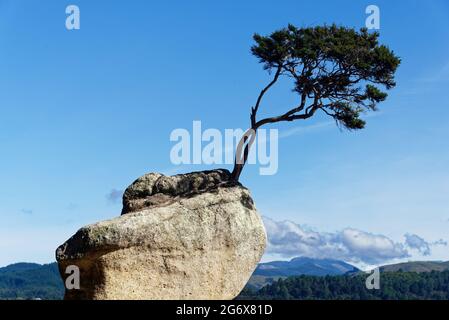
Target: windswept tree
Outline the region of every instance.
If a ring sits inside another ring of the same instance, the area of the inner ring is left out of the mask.
[[[251,125],[237,147],[235,165],[232,174],[233,179],[238,181],[249,154],[250,149],[259,128],[272,123],[310,119],[320,111],[334,119],[339,126],[351,130],[364,129],[365,121],[360,117],[363,112],[376,110],[377,104],[385,100],[388,95],[383,91],[395,87],[394,75],[401,61],[387,46],[379,44],[377,32],[369,33],[367,29],[356,30],[335,25],[301,28],[290,25],[286,28],[276,31],[268,36],[254,35],[255,45],[250,49],[273,77],[266,87],[262,89],[250,114]],[[298,104],[279,115],[258,119],[258,113],[264,96],[278,81],[280,77],[289,77],[294,85],[293,90],[299,97]]]

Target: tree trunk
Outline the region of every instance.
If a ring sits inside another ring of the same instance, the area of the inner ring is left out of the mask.
[[[256,137],[256,129],[252,128],[245,132],[245,133],[238,144],[235,157],[234,168],[231,175],[231,179],[236,182],[239,182],[240,176],[247,161],[250,149]],[[243,158],[242,155],[242,148],[243,150]],[[243,148],[244,145],[244,150]]]

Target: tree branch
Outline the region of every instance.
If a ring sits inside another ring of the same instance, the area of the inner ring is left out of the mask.
[[[315,103],[308,107],[306,112],[302,114],[294,114],[298,111],[294,111],[298,108],[295,108],[280,116],[274,117],[266,118],[257,122],[255,128],[257,129],[262,126],[266,124],[279,122],[284,121],[291,121],[303,119],[307,119],[313,116],[317,110],[321,108],[321,104]]]
[[[256,116],[261,102],[263,97],[268,90],[276,83],[282,71],[282,64],[280,64],[277,69],[277,70],[273,79],[260,93],[254,107],[252,107],[251,112],[250,119],[251,117],[251,125],[253,128],[256,123]]]

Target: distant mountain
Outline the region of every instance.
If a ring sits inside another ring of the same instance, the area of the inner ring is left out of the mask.
[[[445,262],[439,261],[412,261],[414,262],[409,262],[387,265],[380,267],[380,272],[396,272],[400,271],[407,272],[416,272],[418,273],[436,271],[442,271],[449,270],[449,261]]]
[[[265,263],[260,263],[256,269],[248,283],[248,287],[253,288],[260,288],[265,285],[273,282],[281,278],[285,278],[290,276],[305,275],[315,276],[338,275],[342,275],[350,273],[355,273],[360,270],[354,266],[339,260],[325,259],[316,259],[304,257],[299,257],[288,261],[276,261]]]
[[[301,274],[318,276],[333,275],[341,275],[349,272],[358,271],[359,269],[354,266],[339,260],[325,259],[315,259],[304,257],[299,257],[288,261],[276,261],[265,263],[260,263],[254,273],[255,275],[270,276],[284,276],[303,275]]]
[[[31,263],[17,263],[6,267],[0,268],[0,299],[32,299],[55,300],[62,299],[64,291],[64,287],[59,274],[58,268],[56,263],[43,265]]]

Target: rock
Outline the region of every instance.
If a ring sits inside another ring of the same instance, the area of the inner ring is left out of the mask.
[[[122,214],[138,211],[142,209],[154,206],[160,206],[169,202],[178,201],[176,199],[190,197],[203,192],[212,192],[221,187],[235,186],[236,183],[230,181],[230,172],[227,170],[219,169],[219,170],[196,172],[168,177],[158,173],[149,173],[138,179],[130,186],[126,190],[123,197],[123,207]]]
[[[68,276],[65,272],[67,265],[77,265],[80,270],[80,290],[66,290],[65,299],[137,299],[141,300],[160,299],[232,299],[240,293],[256,267],[265,249],[266,237],[262,221],[246,188],[229,180],[230,175],[227,170],[213,170],[170,177],[154,173],[148,174],[135,181],[124,193],[122,216],[84,227],[57,249],[56,255],[63,280]]]

